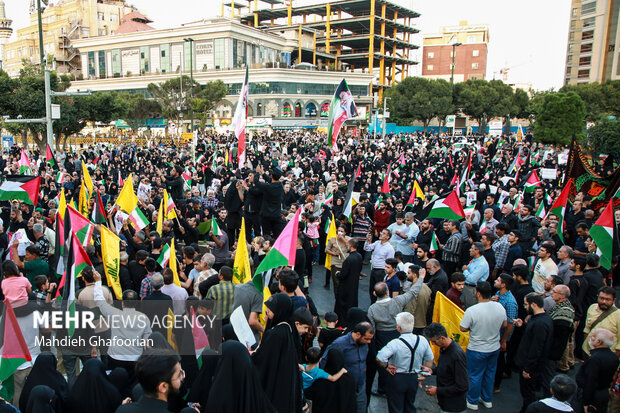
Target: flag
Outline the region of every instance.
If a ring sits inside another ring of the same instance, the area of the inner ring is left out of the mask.
[[[120,270],[120,238],[109,229],[102,225],[101,228],[101,249],[102,263],[104,267],[107,283],[112,289],[118,301],[122,299],[122,287],[121,287],[119,274]]]
[[[41,177],[37,177],[20,175],[8,175],[0,187],[0,201],[9,201],[18,200],[34,206],[37,205],[40,188]]]
[[[354,102],[352,94],[345,79],[343,79],[336,90],[329,108],[328,131],[328,141],[331,146],[333,151],[337,151],[336,139],[343,125],[347,119],[356,118],[358,114],[356,106]]]
[[[192,334],[195,352],[198,363],[199,370],[202,365],[202,354],[204,350],[210,347],[209,341],[205,331],[198,321],[195,313],[194,306],[190,307],[192,324]]]
[[[118,187],[122,187],[124,186],[124,182],[121,176],[120,169],[118,172],[118,179],[117,183]]]
[[[557,234],[564,243],[563,237],[564,221],[566,206],[568,200],[568,196],[571,186],[572,182],[572,178],[570,178],[559,196],[551,207],[549,213],[554,215],[558,217],[558,227]]]
[[[380,194],[375,202],[374,206],[375,210],[378,209],[379,209],[380,204],[383,199],[383,196],[381,195]]]
[[[68,331],[69,337],[72,337],[75,330],[75,318],[76,280],[81,274],[82,270],[88,266],[93,266],[82,245],[76,233],[72,231],[69,237],[68,245],[69,244],[67,264],[65,267],[65,273],[58,286],[58,290],[62,289],[62,299],[66,306],[66,310],[74,320],[69,322]]]
[[[611,269],[611,261],[613,249],[614,231],[615,222],[614,221],[614,213],[613,200],[612,198],[598,219],[590,229],[589,233],[597,247],[597,253],[600,257],[600,265],[606,269]]]
[[[515,198],[515,199],[513,206],[513,210],[516,212],[514,213],[518,213],[523,201],[523,193],[521,192],[519,192]]]
[[[541,187],[541,180],[536,170],[532,170],[531,174],[530,174],[525,183],[525,184],[524,188],[525,192],[534,192],[536,188]]]
[[[170,345],[175,352],[178,352],[178,347],[173,333],[175,316],[173,312],[172,308],[169,308],[167,314],[168,318],[168,322],[166,324],[166,336],[168,344]]]
[[[435,252],[439,250],[439,241],[434,231],[433,230],[431,244],[429,248],[429,253],[431,253]]]
[[[238,140],[237,149],[238,166],[240,170],[245,165],[246,151],[246,128],[248,105],[249,96],[248,73],[248,67],[246,64],[246,71],[244,81],[241,88],[239,97],[232,122],[232,127]]]
[[[169,244],[165,244],[157,260],[157,262],[162,268],[166,267],[171,258],[171,248]]]
[[[206,160],[206,156],[205,158],[204,154],[202,154],[197,157],[196,162],[198,164],[200,164]]]
[[[465,185],[468,179],[468,176],[470,172],[471,168],[471,151],[468,151],[468,160],[466,168],[464,169],[463,174],[461,177],[459,181],[459,188],[460,192],[464,192],[465,190]]]
[[[517,141],[521,141],[523,138],[523,132],[522,127],[519,123],[518,126],[516,137]]]
[[[458,220],[465,217],[465,213],[462,208],[461,203],[457,195],[456,191],[452,191],[446,198],[436,200],[427,218],[431,218],[454,219]]]
[[[211,228],[213,235],[218,236],[222,235],[222,233],[221,229],[220,229],[216,219],[214,218],[212,218],[211,223]]]
[[[105,212],[105,208],[102,201],[98,188],[95,193],[96,195],[92,213],[91,216],[91,221],[97,224],[104,224],[107,219]]]
[[[177,286],[181,287],[180,278],[179,280],[177,265],[177,260],[175,248],[175,241],[173,237],[170,244],[170,259],[168,263],[169,268],[172,270],[173,274],[173,283]]]
[[[58,169],[58,166],[53,153],[49,144],[47,144],[46,153],[46,161],[51,168],[54,169]]]
[[[415,180],[413,184],[412,192],[407,202],[406,206],[413,206],[416,198],[418,198],[424,200],[425,198],[424,192],[422,190],[417,180]]]
[[[388,166],[387,172],[385,177],[381,191],[381,193],[382,193],[386,194],[390,192],[390,188],[391,168],[391,162]]]
[[[246,239],[245,221],[243,217],[242,218],[241,229],[240,229],[234,261],[233,270],[233,284],[241,284],[250,281],[252,278]]]
[[[456,171],[450,183],[450,186],[458,186],[459,179],[457,174]]]
[[[164,198],[166,202],[166,219],[173,219],[177,218],[176,212],[175,210],[176,206],[172,198],[168,193],[167,190],[164,190]]]
[[[156,230],[159,234],[161,237],[163,233],[163,224],[165,217],[165,205],[166,203],[164,198],[160,201],[160,204],[157,217]],[[165,197],[165,191],[164,193],[164,197]]]
[[[139,207],[136,207],[129,216],[129,219],[132,223],[137,231],[139,231],[149,225],[149,221],[146,217],[142,212]]]
[[[484,234],[485,233],[487,229],[486,224],[487,226],[487,222],[486,219],[483,218],[483,220],[481,224],[480,225],[480,234]]]
[[[432,321],[439,323],[445,327],[447,334],[447,336],[453,340],[465,351],[469,342],[469,333],[460,331],[460,324],[464,315],[464,311],[439,291],[436,296],[433,312]],[[437,346],[431,345],[435,359],[435,363],[437,363],[439,356],[439,349]]]
[[[93,183],[91,177],[87,168],[83,160],[82,162],[82,166],[83,182],[86,186],[87,196],[87,200],[91,198],[93,194],[94,190]]]
[[[325,247],[327,247],[327,243],[328,243],[330,239],[335,238],[333,239],[337,238],[337,231],[334,216],[332,212],[331,216],[331,220],[329,222],[329,227],[326,238],[326,242]],[[328,254],[326,254],[325,263],[324,265],[326,269],[331,270],[331,265],[332,255]]]
[[[20,160],[18,164],[19,166],[19,174],[22,175],[32,175],[32,167],[29,159],[24,150],[22,148]]]
[[[360,176],[361,172],[361,163],[357,170],[355,175],[354,175],[349,183],[345,199],[343,214],[350,220],[352,216],[352,209],[356,203],[353,198],[353,194],[354,186],[356,179]]]
[[[94,227],[88,219],[81,214],[71,205],[67,205],[65,214],[66,216],[68,211],[68,219],[69,224],[68,227],[65,227],[65,234],[70,234],[71,231],[75,233],[77,237],[84,247],[89,245],[94,231]],[[68,239],[68,235],[66,238]]]
[[[261,273],[280,266],[289,266],[294,267],[295,263],[295,257],[297,246],[298,229],[301,210],[299,208],[294,217],[288,223],[276,240],[273,246],[261,262],[255,272],[253,279],[255,285],[259,292],[263,292],[263,285]]]
[[[87,196],[86,190],[86,186],[83,182],[80,186],[79,196],[78,201],[78,209],[81,214],[86,217],[88,217],[89,203],[88,194]]]
[[[405,157],[403,152],[398,159],[397,162],[401,165],[405,165],[406,163]]]
[[[0,322],[0,351],[1,355],[0,360],[0,380],[2,387],[0,394],[6,401],[12,399],[14,386],[13,376],[18,367],[27,362],[32,361],[27,344],[24,338],[11,304],[10,301],[5,301],[4,309],[2,318]]]
[[[63,184],[66,176],[68,174],[64,174],[66,173],[58,171],[56,175],[55,182],[58,184]]]
[[[54,260],[57,264],[55,270],[56,279],[61,279],[64,273],[64,260],[63,258],[65,245],[64,232],[64,218],[60,213],[64,214],[64,210],[58,209],[56,216],[55,241]],[[63,191],[61,199],[64,199],[64,193]],[[66,209],[66,202],[65,207]]]
[[[539,207],[535,215],[537,218],[544,219],[546,216],[546,212],[545,207],[543,202],[541,202]]]
[[[130,213],[135,209],[138,203],[138,199],[134,191],[133,186],[133,180],[132,175],[130,175],[123,186],[121,191],[116,201],[116,205],[118,205],[123,212]]]

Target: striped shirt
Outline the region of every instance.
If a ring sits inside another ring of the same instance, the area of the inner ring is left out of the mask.
[[[367,236],[373,225],[373,222],[367,215],[363,217],[356,216],[353,222],[352,233],[353,238],[360,240],[365,240]]]
[[[496,264],[496,268],[504,268],[507,256],[510,248],[510,244],[507,239],[509,235],[505,235],[493,242],[492,248],[495,252]]]

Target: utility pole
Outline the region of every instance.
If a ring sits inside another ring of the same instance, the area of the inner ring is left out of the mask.
[[[192,134],[192,147],[191,145],[192,153],[192,158],[195,159],[196,139],[194,128],[194,116],[193,107],[191,101],[193,97],[193,53],[193,46],[194,38],[185,38],[183,39],[185,42],[189,42],[190,48],[190,99],[189,103],[190,107],[190,130]]]
[[[37,0],[38,29],[39,41],[40,63],[41,67],[41,71],[44,71],[46,63],[46,60],[44,52],[43,39],[42,16],[41,4],[41,0]]]
[[[456,42],[452,44],[452,55],[451,76],[451,81],[452,99],[453,104],[454,102],[454,77],[455,57],[455,53],[456,47],[462,45],[462,43]]]

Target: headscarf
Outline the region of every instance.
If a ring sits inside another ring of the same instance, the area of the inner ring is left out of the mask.
[[[224,413],[268,413],[276,411],[264,391],[247,349],[240,342],[229,341],[222,344],[222,357],[218,364],[209,395],[205,411]]]
[[[217,352],[208,349],[203,352],[201,357],[202,361],[202,365],[198,374],[192,385],[189,395],[187,399],[190,402],[196,402],[200,404],[202,413],[205,411],[210,391],[219,361],[221,357]]]
[[[366,311],[358,307],[353,307],[348,310],[347,315],[347,333],[353,330],[355,326],[361,322],[368,322],[369,320]]]
[[[27,401],[26,408],[21,412],[30,413],[55,413],[56,411],[55,407],[57,399],[57,396],[55,390],[48,386],[44,385],[37,385],[32,388]]]
[[[289,296],[283,293],[278,293],[273,295],[265,302],[265,306],[274,313],[273,318],[269,320],[267,325],[267,329],[271,328],[283,322],[288,322],[293,313],[293,305],[291,300]]]
[[[47,386],[53,390],[58,397],[57,400],[61,400],[67,395],[68,389],[67,381],[61,373],[56,370],[57,361],[56,357],[50,352],[43,352],[37,357],[32,369],[25,382],[19,401],[19,408],[22,412],[26,410],[32,389],[36,386],[42,385]]]
[[[168,342],[165,336],[160,332],[157,331],[152,333],[149,337],[149,339],[153,344],[151,348],[159,349],[172,350],[171,346]]]
[[[79,376],[65,401],[65,409],[66,413],[80,413],[84,412],[95,413],[108,413],[114,411],[120,406],[122,401],[120,392],[110,381],[107,376],[103,363],[98,359],[92,358],[85,363],[84,368]]]
[[[129,387],[130,382],[129,378],[129,374],[126,369],[118,367],[110,372],[108,376],[109,381],[114,385],[121,395],[122,400],[123,398],[128,397],[130,388]]]

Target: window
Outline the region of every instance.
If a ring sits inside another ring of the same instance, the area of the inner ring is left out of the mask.
[[[578,15],[579,9],[575,7],[575,8],[572,9],[572,15],[573,17],[577,17]]]
[[[573,52],[574,48],[574,44],[569,44],[568,47],[568,52],[571,53]]]
[[[583,19],[582,22],[582,28],[586,28],[591,27],[595,25],[595,17],[588,17],[590,18]]]
[[[477,63],[472,63],[472,69],[477,69],[479,68],[479,64]]]
[[[479,50],[473,50],[472,52],[472,56],[474,57],[478,57],[479,55]]]
[[[576,20],[571,20],[571,24],[570,26],[571,30],[575,30],[576,28]]]
[[[432,71],[434,68],[434,66],[432,65],[427,65],[427,69],[428,71]]]
[[[452,64],[452,62],[449,66],[449,69],[452,70],[456,65],[457,64]]]
[[[434,52],[428,52],[427,57],[430,59],[434,58]]]
[[[596,1],[593,1],[593,2],[582,4],[581,9],[581,14],[584,15],[588,14],[593,13],[596,11],[596,5],[597,5]]]
[[[456,51],[451,51],[450,54],[450,58],[456,57],[454,56],[455,52]]]
[[[581,47],[580,52],[583,53],[588,53],[592,52],[592,43],[588,43],[586,44],[582,44]]]
[[[587,66],[591,64],[591,56],[586,56],[588,57],[581,57],[579,60],[579,66]]]
[[[98,12],[97,14],[99,22],[100,21],[104,21],[105,17],[104,13],[102,12]]]
[[[467,36],[467,43],[475,43],[479,41],[477,35],[469,35],[471,36]]]
[[[589,70],[585,69],[587,70],[579,70],[578,73],[578,78],[588,78],[589,76]]]
[[[594,35],[594,30],[590,30],[588,31],[584,31],[582,34],[581,40],[586,40],[593,39]]]
[[[114,14],[111,14],[110,17],[110,21],[114,22],[118,22],[118,16]]]

